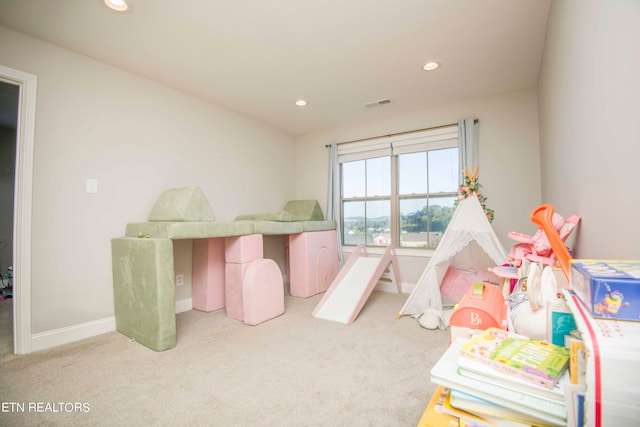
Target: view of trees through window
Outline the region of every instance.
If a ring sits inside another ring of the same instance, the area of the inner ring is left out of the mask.
[[[457,146],[448,148],[345,162],[342,165],[342,206],[343,244],[348,245],[364,244],[368,246],[385,246],[392,244],[397,247],[418,248],[435,248],[439,242],[451,219],[457,194],[459,170]]]

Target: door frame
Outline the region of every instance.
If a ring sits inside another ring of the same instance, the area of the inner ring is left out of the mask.
[[[32,352],[31,315],[31,242],[32,220],[33,159],[35,127],[37,76],[0,65],[0,81],[19,86],[19,94],[18,117],[16,131],[16,159],[14,209],[13,250],[13,325],[14,354],[24,354]]]

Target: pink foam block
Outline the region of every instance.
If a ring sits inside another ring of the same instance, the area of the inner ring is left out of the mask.
[[[244,235],[245,236],[230,237],[225,239],[225,258],[227,263],[245,263],[254,261],[263,258],[263,236],[260,234]]]
[[[337,239],[335,230],[328,231],[306,232],[289,236],[289,270],[290,292],[293,297],[309,297],[326,291],[334,280],[339,271],[339,261],[337,249]]]
[[[244,319],[244,323],[250,325],[256,325],[280,315],[285,312],[284,303],[284,289],[282,275],[278,266],[272,259],[260,259],[251,263],[247,269],[243,281],[242,300]]]
[[[225,238],[213,238],[211,239],[193,239],[192,290],[192,305],[194,309],[207,312],[217,310],[225,307]]]
[[[251,263],[235,264],[237,263],[227,263],[225,268],[226,314],[229,317],[238,320],[244,320],[243,305],[243,282],[245,274]]]

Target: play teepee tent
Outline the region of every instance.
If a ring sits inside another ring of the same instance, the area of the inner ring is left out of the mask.
[[[504,264],[506,256],[505,250],[495,234],[477,197],[471,196],[462,200],[454,212],[453,216],[446,230],[431,259],[413,291],[400,311],[399,316],[409,315],[418,318],[427,312],[429,317],[435,318],[436,322],[419,322],[426,327],[431,324],[444,330],[448,325],[442,314],[443,310],[442,299],[440,288],[448,268],[453,267],[458,270],[484,272],[489,268]]]

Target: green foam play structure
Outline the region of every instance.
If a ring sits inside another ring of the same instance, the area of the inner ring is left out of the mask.
[[[288,202],[285,206],[284,210],[290,214],[293,221],[324,221],[324,216],[317,200],[313,199],[314,200],[293,200]]]
[[[114,287],[114,303],[116,323],[116,329],[125,335],[156,351],[168,350],[176,345],[175,298],[173,244],[171,239],[137,238],[125,238],[112,239],[112,263]]]
[[[336,221],[325,221],[317,200],[300,200],[288,202],[283,211],[239,216],[235,221],[216,221],[214,213],[202,190],[197,187],[183,187],[165,190],[161,193],[146,222],[130,223],[126,226],[125,236],[111,239],[112,265],[116,329],[128,337],[156,351],[164,351],[176,346],[175,281],[173,243],[174,239],[225,239],[256,234],[269,235],[296,235],[309,231],[336,230]],[[225,262],[224,253],[221,262]]]
[[[149,222],[164,221],[168,221],[172,222],[179,221],[215,221],[215,215],[207,200],[205,195],[199,187],[185,187],[181,188],[168,189],[162,192],[158,200],[154,206],[148,218]]]

